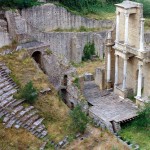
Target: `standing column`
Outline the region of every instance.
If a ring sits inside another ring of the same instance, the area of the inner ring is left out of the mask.
[[[108,54],[107,59],[107,82],[110,82],[110,77],[111,79],[110,75],[111,77],[111,60],[110,47],[108,47],[107,56]]]
[[[119,84],[118,83],[118,64],[119,56],[117,55],[115,55],[115,85]]]
[[[125,15],[125,43],[123,44],[128,44],[128,34],[129,20],[129,13],[126,12],[124,15]]]
[[[142,95],[142,66],[143,65],[139,64],[139,68],[138,77],[138,82],[137,93],[137,97],[139,97],[139,99]]]
[[[143,17],[141,20],[141,25],[140,38],[140,51],[144,51],[144,23],[145,19]]]
[[[127,58],[124,58],[124,64],[123,77],[123,85],[122,89],[125,90],[126,88],[126,84],[127,70]]]
[[[115,40],[116,44],[119,42],[119,14],[121,13],[117,12],[116,13],[116,42]]]

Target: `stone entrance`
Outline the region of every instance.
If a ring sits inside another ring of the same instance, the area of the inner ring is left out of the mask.
[[[35,51],[32,55],[32,57],[36,62],[41,69],[42,69],[42,58],[41,60],[42,56],[42,55],[40,51]]]

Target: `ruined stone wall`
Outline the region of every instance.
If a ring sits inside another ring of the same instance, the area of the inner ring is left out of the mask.
[[[82,33],[75,33],[69,32],[63,33],[57,32],[45,33],[47,32],[42,32],[39,34],[35,34],[32,32],[33,33],[32,36],[39,41],[43,42],[50,45],[50,49],[55,53],[56,53],[62,57],[66,57],[69,61],[80,62],[81,62],[84,47],[87,42],[93,42],[94,40],[96,51],[96,53],[102,60],[103,58],[104,49],[103,51],[104,45],[104,41],[106,32],[99,33],[97,34],[91,32],[87,33],[88,32]]]
[[[9,29],[12,36],[20,42],[22,43],[36,40],[50,45],[50,47],[51,51],[57,54],[62,57],[66,57],[69,61],[77,62],[77,63],[81,62],[83,51],[85,44],[90,41],[95,43],[96,53],[100,58],[101,59],[103,59],[104,53],[104,45],[106,33],[106,31],[100,32],[46,32],[41,30],[40,27],[41,23],[37,23],[37,27],[36,27],[32,24],[28,22],[29,21],[18,13],[20,12],[13,12],[9,11],[6,16],[9,23]],[[26,12],[33,10],[31,9],[27,9]],[[54,7],[50,8],[51,9]],[[40,14],[40,9],[39,12]],[[47,14],[42,14],[45,15]],[[42,16],[45,17],[47,16]],[[12,27],[11,25],[12,22]]]
[[[144,64],[143,69],[143,93],[142,94],[149,97],[150,95],[150,63],[146,63],[148,64]]]
[[[28,24],[27,25],[27,33],[28,35],[32,35],[33,39],[35,39],[41,42],[43,42],[50,45],[50,49],[55,53],[61,56],[62,57],[66,57],[69,61],[80,62],[81,62],[82,55],[85,44],[87,44],[87,42],[93,42],[95,43],[96,53],[101,59],[103,59],[104,49],[104,44],[106,35],[106,31],[100,32],[60,32],[44,32],[40,31],[36,28]]]
[[[6,45],[9,45],[11,42],[11,38],[8,32],[7,26],[8,28],[7,22],[4,18],[4,12],[0,12],[0,47],[2,47]]]
[[[84,26],[90,28],[111,28],[113,22],[109,20],[98,20],[90,19],[76,15],[73,14],[67,11],[65,8],[58,6],[48,3],[50,4],[45,4],[40,6],[36,6],[31,8],[22,10],[22,12],[21,14],[23,18],[27,20],[27,22],[33,26],[38,28],[43,31],[49,31],[54,30],[58,28],[65,29],[78,28],[82,26]]]

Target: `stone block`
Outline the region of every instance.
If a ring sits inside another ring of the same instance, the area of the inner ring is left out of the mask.
[[[97,84],[100,88],[100,90],[104,90],[105,88],[105,81],[104,83],[105,79],[105,70],[102,68],[96,68],[95,73],[95,80],[96,86]]]
[[[92,73],[85,73],[84,76],[84,80],[87,81],[93,81],[94,79],[94,77]]]

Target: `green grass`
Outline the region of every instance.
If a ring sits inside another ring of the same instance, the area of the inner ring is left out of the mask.
[[[81,11],[73,9],[62,4],[57,2],[53,3],[58,6],[61,6],[65,8],[70,12],[74,14],[79,15],[81,16],[90,18],[98,20],[106,19],[113,20],[115,19],[115,6],[112,4],[106,4],[106,5],[102,7],[101,5],[95,5],[91,6],[87,9],[89,9],[88,11],[86,8]]]
[[[146,17],[145,24],[145,31],[149,31],[150,29],[150,17],[148,17],[147,19]]]
[[[129,124],[123,127],[120,133],[120,134],[125,140],[129,141],[134,144],[138,144],[140,146],[140,150],[149,150],[150,148],[150,129],[136,128],[134,124],[132,123]]]
[[[58,28],[54,30],[47,31],[49,30],[46,31],[48,32],[98,32],[110,29],[111,28],[89,28],[82,26],[79,28],[69,28],[71,29],[67,28],[69,29],[64,29]]]

